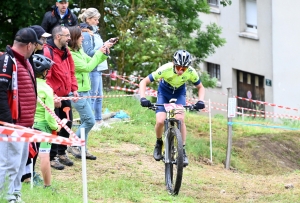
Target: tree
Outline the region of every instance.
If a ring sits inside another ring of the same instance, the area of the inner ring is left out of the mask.
[[[100,19],[99,20],[100,34],[102,38],[106,39],[106,34],[104,18],[104,0],[80,0],[80,8],[96,8],[99,12],[101,15]]]
[[[225,6],[230,5],[232,4],[232,0],[221,0],[220,3],[222,5],[225,7]]]
[[[1,35],[0,42],[0,50],[4,50],[6,45],[10,44],[11,46],[13,41],[15,33],[20,29],[26,27],[33,25],[40,25],[42,21],[45,12],[49,10],[51,6],[55,4],[55,0],[28,0],[24,1],[16,0],[11,0],[7,1],[2,1],[0,8],[0,37]],[[78,2],[80,0],[70,0],[69,3],[71,9],[73,4]]]
[[[158,67],[160,63],[164,63],[170,61],[173,53],[179,49],[185,49],[190,51],[196,58],[195,62],[200,62],[206,57],[214,52],[216,48],[224,45],[225,39],[220,38],[221,28],[214,24],[208,25],[206,30],[201,29],[201,22],[198,16],[199,12],[203,12],[208,13],[210,9],[206,0],[176,0],[178,1],[167,0],[163,1],[159,0],[138,0],[132,1],[128,0],[120,2],[109,0],[105,4],[105,14],[106,30],[110,37],[118,36],[120,39],[114,50],[113,64],[120,74],[126,73],[127,75],[134,72],[143,76],[147,75]],[[197,33],[195,38],[191,37],[191,33]]]
[[[203,12],[208,13],[210,9],[206,0],[179,0],[175,1],[171,0],[124,0],[122,1],[110,0],[74,0],[69,0],[69,8],[73,8],[75,4],[81,8],[96,7],[101,14],[100,23],[100,28],[101,35],[105,40],[111,37],[120,37],[119,43],[115,46],[111,52],[111,56],[110,65],[118,70],[119,74],[130,74],[134,73],[145,76],[157,68],[161,64],[170,61],[173,53],[179,49],[188,49],[196,59],[194,65],[197,69],[197,63],[202,61],[206,57],[214,52],[216,48],[224,45],[225,39],[220,38],[221,28],[214,24],[208,25],[205,29],[201,29],[201,22],[198,16],[199,12]],[[0,50],[4,49],[6,44],[11,44],[15,34],[20,28],[29,26],[35,24],[41,24],[44,13],[54,4],[53,0],[37,1],[39,0],[26,0],[28,1],[9,0],[1,3],[0,12],[0,33],[1,37],[0,42]],[[221,5],[226,6],[231,4],[231,0],[221,0]],[[194,33],[197,37],[190,37]]]

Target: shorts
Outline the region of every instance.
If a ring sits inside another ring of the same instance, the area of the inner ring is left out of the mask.
[[[186,105],[186,95],[181,94],[179,95],[173,96],[175,95],[162,95],[162,94],[158,92],[157,98],[157,102],[155,103],[160,104],[162,104],[169,103],[170,99],[174,98],[178,100],[174,103],[179,104]],[[156,113],[161,112],[166,112],[165,108],[163,107],[165,106],[158,106],[157,111],[156,109]]]
[[[49,133],[51,134],[52,131],[46,122],[44,121],[45,122],[40,122],[36,123],[35,121],[34,125],[34,129]],[[39,148],[39,153],[50,153],[51,147],[51,143],[45,142],[41,142]]]
[[[41,142],[40,145],[39,149],[39,153],[48,153],[49,155],[51,148],[51,143],[45,142]]]

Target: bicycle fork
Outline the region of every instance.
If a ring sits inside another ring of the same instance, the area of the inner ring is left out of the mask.
[[[181,122],[180,120],[172,119],[167,120],[167,118],[164,122],[165,130],[164,134],[165,132],[164,148],[165,148],[164,161],[166,163],[170,163],[171,161],[171,154],[169,152],[171,142],[170,144],[171,137],[169,137],[174,135],[170,133],[168,133],[168,130],[172,130],[170,129],[176,127],[175,124],[176,123],[178,129],[181,130]],[[168,126],[172,125],[171,126],[171,127]]]

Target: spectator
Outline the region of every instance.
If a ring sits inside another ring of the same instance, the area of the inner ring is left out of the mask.
[[[75,14],[73,14],[69,8],[68,9],[69,4],[68,0],[57,0],[56,5],[54,5],[52,6],[52,10],[45,13],[41,26],[43,27],[46,32],[51,33],[52,33],[53,28],[58,25],[66,26],[66,27],[78,25],[78,20]]]
[[[36,33],[39,40],[44,44],[46,44],[47,40],[47,38],[48,38],[52,36],[51,34],[46,32],[43,28],[44,27],[42,27],[38,25],[34,25],[29,27],[32,28]],[[43,56],[43,47],[42,45],[38,45],[35,50],[34,53],[35,54],[42,54]]]
[[[34,77],[32,60],[29,60],[38,43],[39,44],[43,44],[38,39],[36,33],[30,28],[23,28],[18,31],[15,36],[14,42],[12,47],[8,46],[6,48],[6,53],[1,57],[0,64],[0,120],[6,122],[30,128],[33,126],[36,103],[36,82]],[[29,146],[27,142],[0,142],[0,194],[6,194],[5,198],[10,202],[23,202],[21,199],[21,180],[28,156],[28,148]],[[1,137],[6,137],[9,135],[0,134]]]
[[[51,109],[54,109],[54,104],[53,91],[50,86],[46,82],[46,76],[52,65],[52,61],[44,56],[39,54],[33,55],[33,60],[35,67],[34,69],[36,77],[37,85],[37,89],[38,97],[42,100],[45,105]],[[36,111],[34,119],[35,123],[34,124],[34,128],[40,130],[44,132],[51,133],[53,131],[60,132],[61,127],[45,108],[39,103],[37,103]],[[42,142],[39,147],[40,167],[42,174],[44,182],[44,187],[51,187],[51,174],[50,159],[49,155],[51,147],[51,143],[46,142]]]
[[[99,22],[100,14],[97,9],[93,8],[87,8],[81,15],[81,19],[83,23],[79,24],[81,28],[90,30],[90,32],[83,32],[83,43],[82,45],[85,53],[91,57],[92,57],[99,48],[103,46],[103,41],[98,31],[98,26],[97,26]],[[108,70],[108,65],[106,60],[99,64],[94,68],[90,74],[91,84],[91,88],[90,92],[91,96],[98,96],[98,98],[91,98],[91,104],[93,108],[95,116],[96,123],[99,124],[102,122],[102,104],[103,88],[102,75],[101,71]],[[109,48],[115,43],[117,38],[114,38],[109,41],[105,42],[105,47]]]
[[[90,84],[90,80],[89,73],[100,63],[107,59],[106,52],[110,50],[105,48],[107,47],[103,46],[96,51],[92,58],[85,54],[82,48],[82,44],[83,38],[81,30],[79,27],[71,27],[69,28],[71,39],[68,44],[75,64],[75,75],[78,82],[78,93],[80,97],[88,97],[90,96],[89,92],[91,88]],[[81,126],[76,130],[76,134],[79,138],[81,134],[81,128],[85,128],[85,138],[87,144],[88,134],[90,130],[91,130],[95,123],[95,118],[92,110],[90,97],[85,99],[79,99],[76,103],[72,101],[72,106],[76,108],[80,116]],[[81,147],[69,147],[67,151],[73,154],[77,158],[81,158]],[[96,156],[89,153],[86,148],[86,159],[96,160]]]
[[[55,95],[59,97],[67,97],[71,93],[76,97],[78,97],[77,87],[77,81],[75,77],[75,71],[74,62],[72,58],[71,54],[68,48],[66,47],[70,38],[70,33],[67,27],[59,25],[53,29],[52,34],[53,38],[48,40],[44,47],[44,55],[54,61],[54,64],[48,72],[46,79],[47,83],[53,90]],[[52,144],[51,148],[50,155],[51,166],[56,169],[60,170],[64,170],[64,165],[71,166],[74,164],[68,157],[66,153],[67,146],[58,144]],[[60,119],[69,118],[67,125],[70,129],[72,126],[73,116],[72,112],[71,101],[69,100],[65,100],[61,101],[55,102],[55,113]],[[59,133],[60,136],[67,138],[69,138],[69,133],[63,128]],[[70,112],[65,112],[63,108],[68,108]]]
[[[33,159],[33,181],[34,185],[38,185],[42,183],[43,181],[39,174],[35,172],[35,168],[36,160],[38,155],[40,143],[31,143],[35,148],[37,154]],[[39,40],[44,44],[46,43],[47,38],[51,36],[51,34],[47,33],[41,26],[37,25],[30,26],[35,32]],[[30,167],[31,162],[31,158],[28,158],[25,169],[25,172],[22,178],[22,182],[30,182],[31,176],[31,171]],[[39,44],[35,47],[34,53],[41,54],[43,55],[43,46]],[[41,165],[43,164],[42,163],[48,163],[44,160],[41,159],[46,159],[48,158],[44,156],[40,156],[41,162]],[[41,167],[41,169],[46,167],[42,167],[42,166]],[[50,168],[50,163],[49,166]]]

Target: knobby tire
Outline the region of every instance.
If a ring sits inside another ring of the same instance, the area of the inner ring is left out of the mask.
[[[166,188],[169,193],[173,195],[178,195],[181,186],[183,173],[183,146],[182,139],[180,131],[175,127],[173,127],[168,129],[167,134],[168,132],[167,136],[169,143],[169,149],[165,149],[168,150],[170,155],[171,163],[165,163],[165,180]]]

